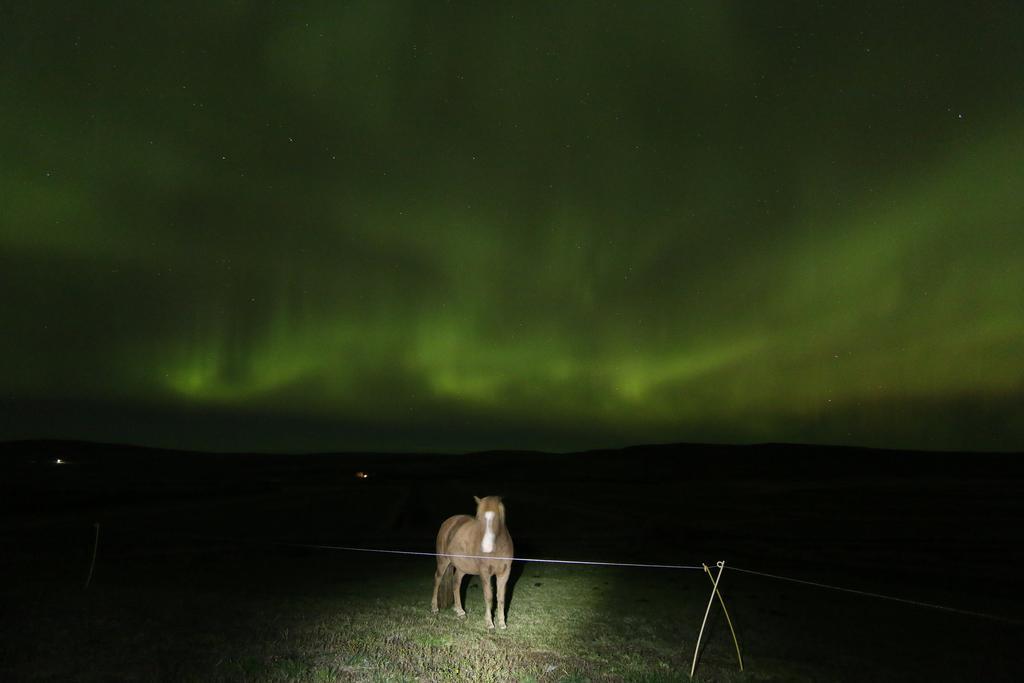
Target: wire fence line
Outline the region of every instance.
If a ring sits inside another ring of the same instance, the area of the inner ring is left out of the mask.
[[[338,546],[305,546],[325,549],[364,552],[373,552],[412,555],[474,559],[486,559],[515,561],[519,562],[598,566],[690,570],[701,570],[703,566],[691,565],[637,563],[631,563],[579,560],[495,556],[489,555],[478,555],[391,550],[372,549]]]
[[[543,558],[512,557],[488,555],[476,555],[419,551],[342,546],[254,540],[248,542],[290,547],[370,553],[431,557],[446,557],[472,559],[487,559],[505,561],[575,565],[686,570],[703,570],[703,565],[656,564],[646,563],[633,563]],[[239,543],[239,539],[217,538],[205,536],[192,536],[197,538]]]
[[[312,544],[258,540],[248,540],[252,543],[300,548],[408,556],[505,560],[519,562],[612,567],[683,570],[706,570],[705,565],[692,565],[618,562],[543,558],[512,557],[428,552],[420,551]],[[725,564],[723,568],[746,574],[820,588],[958,614],[1019,625],[1024,625],[1024,620],[995,614],[959,608],[867,591],[753,570]],[[241,539],[217,538],[202,536],[192,536],[200,539],[239,543]]]
[[[728,569],[748,574],[820,588],[843,592],[933,609],[970,616],[1000,621],[1024,626],[1024,620],[984,612],[969,610],[873,592],[831,585],[743,568],[732,565],[727,565]]]

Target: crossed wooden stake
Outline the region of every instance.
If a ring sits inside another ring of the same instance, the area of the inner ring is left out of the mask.
[[[712,576],[710,569],[706,564],[702,564],[704,570],[712,584],[712,590],[695,647],[690,673],[691,680],[694,674],[697,660],[700,650],[701,641],[712,605],[716,594],[724,613],[734,641],[740,669],[743,672],[743,662],[734,628],[725,605],[724,600],[718,588],[719,582],[725,565],[725,561],[718,561],[716,564],[718,571],[716,576]]]

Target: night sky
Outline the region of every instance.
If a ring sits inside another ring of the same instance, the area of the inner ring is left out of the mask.
[[[460,450],[498,448],[577,449],[675,441],[742,443],[776,441],[903,448],[1024,450],[1024,4],[1017,2],[576,2],[530,3],[180,1],[163,3],[6,3],[0,17],[0,439],[61,437],[216,450]]]

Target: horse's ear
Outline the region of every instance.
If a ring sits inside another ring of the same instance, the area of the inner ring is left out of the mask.
[[[478,505],[482,502],[480,498],[474,495],[474,497],[473,495],[475,501]]]

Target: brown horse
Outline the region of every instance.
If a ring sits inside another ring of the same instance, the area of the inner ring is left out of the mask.
[[[481,576],[485,605],[485,621],[488,629],[495,628],[491,610],[492,596],[491,576],[496,576],[497,590],[496,613],[499,627],[505,629],[505,589],[510,574],[513,544],[505,523],[505,509],[499,496],[489,496],[482,499],[474,495],[477,505],[476,518],[465,515],[452,516],[443,522],[437,536],[437,563],[431,607],[435,614],[439,609],[439,589],[442,607],[448,607],[454,600],[454,612],[462,619],[466,614],[462,606],[460,590],[463,577],[467,574]]]

